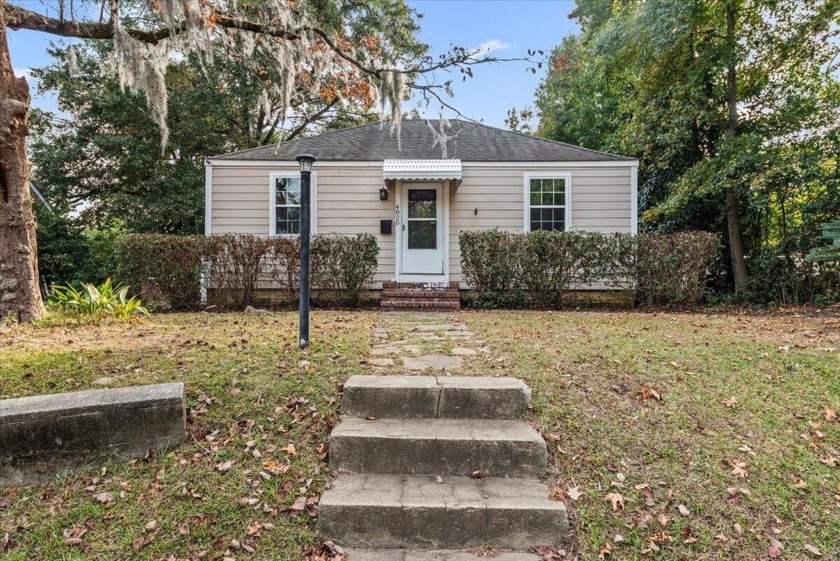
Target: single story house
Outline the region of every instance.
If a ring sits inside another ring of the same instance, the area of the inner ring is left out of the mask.
[[[388,124],[370,124],[273,145],[213,157],[206,160],[206,234],[227,233],[290,236],[298,234],[300,173],[295,157],[305,152],[317,158],[312,174],[312,234],[346,234],[369,233],[377,237],[380,250],[375,289],[415,288],[420,287],[467,288],[462,278],[458,235],[464,230],[497,228],[512,231],[584,229],[606,232],[637,232],[637,180],[638,160],[460,120],[451,120],[446,140],[441,140],[439,120],[403,120],[399,135],[390,132]]]

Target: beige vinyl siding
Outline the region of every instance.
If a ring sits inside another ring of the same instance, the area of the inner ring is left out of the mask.
[[[377,285],[394,277],[395,252],[393,235],[379,235],[380,219],[393,219],[394,209],[393,195],[386,201],[379,200],[379,188],[383,186],[381,164],[375,167],[329,168],[316,169],[314,171],[316,187],[316,234],[346,234],[369,233],[376,236],[380,249],[378,270],[374,280]],[[227,167],[213,165],[212,182],[212,211],[211,230],[212,234],[233,233],[269,235],[269,201],[270,177],[272,173],[299,172],[298,166],[256,167]]]
[[[571,173],[571,228],[607,232],[631,232],[631,171],[635,163],[628,162],[627,166],[577,167],[566,165],[535,167],[529,164],[498,166],[464,162],[462,184],[456,189],[449,189],[449,280],[462,282],[458,233],[464,230],[497,228],[517,232],[523,231],[525,210],[524,182],[525,174]],[[356,164],[346,167],[314,167],[317,186],[316,214],[318,234],[344,234],[369,233],[376,236],[380,249],[380,263],[375,278],[376,285],[395,278],[395,251],[396,231],[391,235],[379,235],[379,220],[394,218],[395,195],[391,191],[387,201],[379,201],[379,189],[383,186],[381,162],[365,165]],[[212,233],[240,233],[269,235],[269,175],[274,172],[298,172],[298,166],[245,166],[238,162],[237,166],[214,165],[212,172]]]
[[[525,174],[534,175],[571,173],[571,228],[591,231],[612,232],[631,232],[631,168],[629,162],[627,167],[535,167],[529,166],[483,167],[479,164],[464,165],[462,184],[455,190],[450,192],[450,233],[449,242],[450,280],[462,282],[459,240],[459,233],[464,230],[487,229],[498,228],[514,232],[522,232],[525,227]]]

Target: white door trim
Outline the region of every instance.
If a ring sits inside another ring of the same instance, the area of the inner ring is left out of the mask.
[[[420,183],[442,183],[442,201],[441,209],[442,217],[443,275],[428,275],[402,274],[402,258],[405,215],[406,209],[402,208],[403,187],[404,181],[396,181],[394,192],[395,206],[394,218],[395,222],[395,282],[416,282],[443,283],[449,281],[449,216],[450,196],[449,181],[434,182],[430,181],[423,181]],[[404,182],[409,186],[413,182]]]

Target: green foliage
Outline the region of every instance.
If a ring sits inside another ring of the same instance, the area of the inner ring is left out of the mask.
[[[379,248],[375,237],[370,234],[358,234],[354,236],[342,236],[332,235],[315,237],[312,242],[312,285],[319,290],[319,298],[323,298],[333,304],[354,307],[360,304],[364,290],[370,288],[378,263]]]
[[[142,292],[152,292],[152,287],[156,290],[172,310],[186,310],[195,308],[199,302],[202,261],[207,255],[207,244],[205,236],[181,236],[158,234],[130,234],[122,237],[117,244],[116,254],[118,275],[122,281],[140,287]]]
[[[708,232],[694,232],[674,234],[646,234],[639,236],[574,231],[558,232],[507,233],[497,230],[462,232],[460,238],[463,274],[474,295],[474,303],[480,307],[519,307],[555,308],[570,303],[571,290],[591,288],[635,289],[638,303],[654,306],[689,305],[697,304],[703,296],[710,269],[717,254],[719,241],[716,235]]]
[[[80,289],[69,284],[62,286],[53,286],[47,300],[48,308],[58,311],[65,315],[79,319],[89,319],[95,321],[110,318],[125,321],[137,316],[150,314],[138,297],[128,297],[129,286],[125,285],[113,286],[110,278],[99,286],[89,283],[84,283]]]
[[[811,302],[824,304],[837,301],[840,288],[840,262],[813,262],[794,251],[784,251],[774,247],[769,247],[752,258],[752,276],[750,290],[750,300],[758,304],[797,305]]]
[[[823,225],[822,238],[831,242],[827,245],[812,249],[806,257],[808,261],[822,262],[827,261],[840,261],[840,219]]]
[[[56,204],[81,211],[81,219],[86,227],[102,228],[121,220],[129,232],[195,234],[204,232],[204,159],[213,155],[261,146],[341,126],[361,125],[376,118],[376,108],[359,94],[330,99],[309,93],[297,83],[289,85],[293,90],[290,106],[281,114],[278,94],[263,94],[267,84],[286,82],[276,60],[256,60],[251,68],[232,57],[229,47],[219,42],[212,62],[202,61],[193,55],[169,65],[167,73],[169,143],[162,154],[160,133],[143,96],[121,90],[116,76],[102,70],[112,47],[111,41],[75,41],[76,63],[71,69],[66,50],[59,45],[48,50],[55,62],[34,72],[40,94],[55,95],[60,109],[69,119],[33,110],[31,122],[33,170],[38,181]],[[320,28],[356,44],[366,37],[377,36],[382,49],[393,55],[393,60],[417,59],[428,47],[417,39],[418,27],[413,9],[403,1],[373,0],[362,2],[299,1]],[[255,19],[261,17],[258,1],[253,7]],[[342,88],[342,77],[336,76],[334,87]]]
[[[516,307],[523,303],[523,296],[519,283],[521,276],[516,260],[509,258],[519,252],[520,241],[518,237],[496,229],[484,231],[462,231],[459,236],[463,276],[475,295],[475,302],[478,306],[487,308],[506,307]]]
[[[48,210],[39,206],[36,210],[39,277],[44,285],[82,282],[84,279],[101,280],[95,277],[95,271],[91,264],[91,255],[90,240],[85,236],[83,225],[61,212]]]
[[[158,293],[170,309],[179,310],[195,309],[199,305],[202,274],[206,274],[210,298],[214,304],[239,310],[254,303],[259,289],[280,289],[286,293],[284,300],[296,300],[299,288],[299,239],[295,237],[272,237],[230,234],[219,236],[185,236],[158,234],[131,234],[120,238],[117,251],[120,279],[143,287],[144,295]],[[377,266],[378,246],[375,237],[368,234],[353,236],[315,236],[311,246],[312,287],[316,297],[334,305],[357,306],[364,290],[369,288]]]
[[[636,274],[637,302],[650,306],[695,305],[700,302],[706,290],[706,285],[710,277],[709,270],[717,257],[720,243],[717,235],[709,232],[681,232],[672,234],[642,234],[638,239],[635,270]]]
[[[46,286],[58,284],[77,284],[87,281],[99,284],[116,273],[116,261],[115,256],[117,239],[125,232],[118,226],[101,229],[85,228],[83,221],[64,212],[57,210],[51,211],[40,207],[36,210],[39,273],[42,283]]]
[[[770,269],[756,263],[766,255],[783,255],[788,262],[798,261],[813,248],[821,224],[840,218],[840,136],[836,121],[840,98],[836,33],[840,4],[835,0],[781,0],[769,3],[750,0],[712,3],[699,0],[665,0],[654,2],[579,0],[572,16],[581,23],[582,33],[564,38],[553,52],[549,71],[537,93],[539,135],[604,151],[636,155],[640,160],[639,203],[643,230],[666,232],[701,230],[715,232],[727,241],[724,189],[735,190],[752,287],[769,285],[773,279],[760,277]],[[734,8],[735,25],[732,37],[727,36],[727,7]],[[734,127],[727,108],[732,95],[738,110]],[[735,73],[735,92],[727,90],[727,70]],[[725,274],[717,281],[719,290],[729,287]],[[720,261],[729,268],[729,258]]]
[[[274,238],[248,235],[225,234],[220,236],[211,236],[207,238],[207,247],[206,258],[208,263],[209,281],[214,293],[216,302],[239,310],[253,303],[255,294],[267,265],[266,261],[272,252]]]

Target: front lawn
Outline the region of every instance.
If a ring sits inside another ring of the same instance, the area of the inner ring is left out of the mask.
[[[534,399],[529,418],[545,435],[553,457],[549,483],[571,508],[577,539],[573,551],[588,559],[696,559],[815,559],[836,556],[840,531],[840,468],[829,465],[840,458],[840,421],[833,418],[840,407],[840,320],[835,316],[677,314],[465,311],[456,315],[487,342],[491,354],[467,358],[464,375],[516,375],[532,386]],[[311,504],[329,477],[323,457],[330,428],[336,423],[340,383],[353,373],[366,373],[376,312],[313,314],[313,347],[304,353],[297,349],[296,313],[280,313],[262,317],[234,314],[157,315],[132,325],[0,328],[0,397],[98,387],[95,382],[119,385],[185,380],[191,417],[190,440],[176,450],[137,462],[117,462],[44,485],[0,490],[0,556],[10,559],[218,558],[300,560],[318,540]]]

